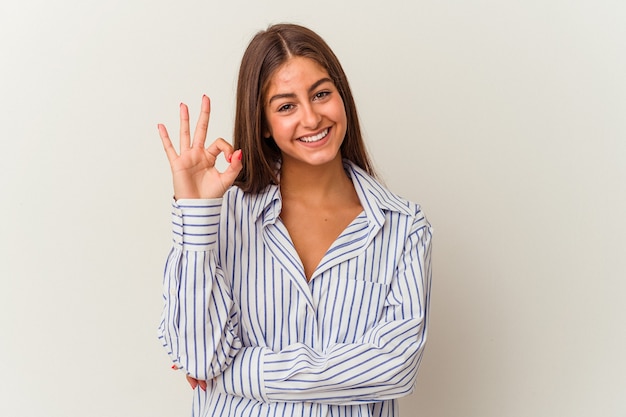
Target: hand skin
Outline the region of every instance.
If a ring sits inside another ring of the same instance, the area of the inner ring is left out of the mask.
[[[207,386],[207,382],[203,380],[198,380],[186,374],[186,378],[192,389],[195,389],[198,385],[204,391],[206,391]],[[174,365],[172,367],[173,370],[178,370],[178,366]]]
[[[193,143],[190,136],[189,117],[188,107],[181,102],[180,109],[180,156],[176,151],[169,137],[166,127],[162,124],[157,125],[162,143],[172,171],[175,199],[200,199],[221,198],[229,187],[233,184],[242,167],[242,157],[241,150],[234,150],[232,146],[222,138],[217,139],[206,149],[205,144],[210,116],[210,99],[203,94],[200,115],[194,132]],[[192,389],[199,387],[206,392],[207,382],[203,380],[198,380],[186,374],[186,378]],[[215,166],[216,159],[222,153],[230,164],[224,172],[219,172]],[[172,369],[179,369],[175,364]]]
[[[200,199],[221,198],[229,187],[233,184],[242,167],[241,156],[241,150],[236,150],[222,138],[218,138],[205,149],[205,144],[210,116],[211,105],[208,97],[203,94],[200,114],[197,122],[192,141],[190,134],[188,106],[183,103],[180,104],[180,154],[177,153],[169,137],[166,127],[162,124],[158,124],[158,129],[172,172],[175,199]],[[230,164],[224,172],[219,172],[215,166],[216,159],[222,153]]]

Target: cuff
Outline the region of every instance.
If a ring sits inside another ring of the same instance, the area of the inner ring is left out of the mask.
[[[189,251],[205,251],[217,241],[217,234],[219,226],[220,217],[222,202],[222,198],[218,199],[183,199],[172,202],[172,227],[174,243]]]
[[[231,364],[222,374],[215,378],[215,390],[220,393],[253,399],[260,402],[269,402],[266,390],[264,376],[264,358],[269,349],[262,347],[244,347],[238,353]]]

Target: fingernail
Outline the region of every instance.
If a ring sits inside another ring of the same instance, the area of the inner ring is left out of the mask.
[[[176,370],[178,369],[176,365],[172,365],[171,369]]]
[[[239,151],[238,159],[241,161],[242,159],[242,151]]]
[[[227,161],[230,163],[232,159],[232,154],[227,157]]]

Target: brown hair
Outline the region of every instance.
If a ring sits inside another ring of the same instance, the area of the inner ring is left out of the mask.
[[[306,57],[315,61],[325,69],[334,83],[344,103],[347,120],[346,134],[340,149],[342,157],[351,161],[371,175],[375,174],[364,144],[354,101],[346,76],[336,56],[322,38],[310,29],[295,24],[276,24],[255,35],[244,53],[239,71],[234,136],[234,149],[242,149],[243,167],[235,183],[245,192],[258,193],[270,184],[279,184],[276,169],[281,157],[280,150],[272,138],[263,138],[267,129],[264,113],[264,100],[270,79],[276,70],[290,58],[294,56]]]

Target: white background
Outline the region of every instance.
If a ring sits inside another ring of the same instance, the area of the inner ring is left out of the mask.
[[[236,74],[242,52],[252,35],[272,22],[300,22],[319,32],[337,53],[351,81],[371,154],[389,188],[422,205],[436,229],[430,338],[415,394],[402,401],[403,416],[455,417],[548,416],[626,416],[626,243],[626,3],[620,0],[518,0],[319,1],[304,3],[291,1],[3,0],[0,6],[0,217],[0,416],[12,417],[189,416],[190,393],[182,375],[173,371],[155,335],[161,308],[161,273],[169,246],[170,176],[155,125],[162,122],[176,132],[179,101],[189,103],[195,119],[202,93],[212,96],[214,109],[209,136],[231,138]]]

